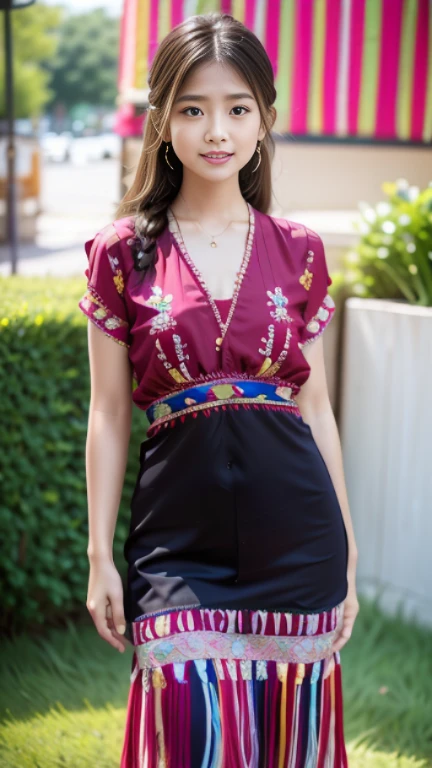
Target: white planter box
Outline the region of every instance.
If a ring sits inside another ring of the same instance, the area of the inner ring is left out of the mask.
[[[404,302],[375,299],[350,298],[346,301],[342,359],[340,430],[347,488],[359,556],[357,571],[357,592],[377,598],[382,609],[392,616],[400,605],[402,615],[432,627],[432,308],[414,307]]]

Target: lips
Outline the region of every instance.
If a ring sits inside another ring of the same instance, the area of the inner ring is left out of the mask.
[[[202,155],[202,156],[209,157],[213,156],[218,157],[225,157],[230,156],[234,153],[218,153],[214,152],[212,153],[207,153]]]

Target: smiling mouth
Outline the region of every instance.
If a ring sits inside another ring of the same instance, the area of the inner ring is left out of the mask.
[[[210,153],[206,154],[202,154],[201,156],[213,158],[217,159],[225,157],[231,156],[235,153],[227,153],[219,154]]]

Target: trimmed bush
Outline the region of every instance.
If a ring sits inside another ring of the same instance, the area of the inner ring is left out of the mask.
[[[85,606],[88,581],[88,521],[85,468],[85,448],[90,390],[87,338],[87,319],[76,306],[85,288],[82,278],[60,279],[52,277],[30,278],[12,276],[0,279],[0,375],[2,398],[0,476],[0,596],[1,602],[0,631],[21,631],[31,624],[54,623],[87,610]],[[123,544],[129,529],[129,505],[139,465],[139,445],[145,437],[148,424],[145,414],[134,407],[129,456],[114,543],[114,560],[123,577],[127,568],[123,555]]]

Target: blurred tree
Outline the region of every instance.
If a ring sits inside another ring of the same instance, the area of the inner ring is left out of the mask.
[[[53,97],[48,107],[52,108],[60,102],[67,109],[81,103],[114,108],[117,94],[117,71],[119,51],[120,19],[108,16],[104,8],[98,8],[87,13],[70,15],[65,19],[60,31],[60,41],[56,55],[49,63],[47,67],[52,76],[50,85],[53,92]]]
[[[50,81],[50,74],[41,66],[55,55],[58,42],[58,32],[63,16],[63,10],[59,7],[49,7],[38,4],[11,13],[12,20],[14,81],[14,110],[16,118],[27,118],[38,117],[52,98],[52,92],[49,87]],[[0,118],[6,118],[5,98],[4,45],[4,25],[0,24]],[[0,19],[3,23],[3,13]]]

